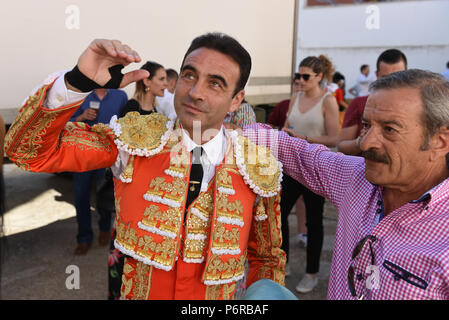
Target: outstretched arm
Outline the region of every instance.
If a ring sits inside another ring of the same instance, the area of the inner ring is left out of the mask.
[[[5,139],[5,150],[10,159],[23,169],[33,171],[53,172],[64,171],[85,171],[112,166],[117,157],[117,149],[114,143],[114,136],[108,126],[99,124],[92,127],[81,123],[67,123],[70,118],[82,102],[76,92],[88,92],[96,88],[112,84],[121,87],[148,76],[148,72],[144,70],[131,71],[123,75],[119,72],[110,72],[111,68],[118,65],[125,66],[133,62],[139,62],[140,58],[135,51],[118,41],[100,39],[93,41],[81,55],[77,65],[78,73],[74,75],[73,70],[55,80],[49,81],[27,99],[24,105],[20,110]]]

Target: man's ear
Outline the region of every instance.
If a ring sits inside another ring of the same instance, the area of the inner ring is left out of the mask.
[[[445,157],[446,154],[449,153],[449,128],[442,127],[431,139],[431,142],[430,147],[432,150],[432,157],[435,159],[442,157]]]
[[[230,107],[229,112],[233,112],[239,108],[245,96],[245,91],[243,90],[241,90],[233,97],[231,106]]]

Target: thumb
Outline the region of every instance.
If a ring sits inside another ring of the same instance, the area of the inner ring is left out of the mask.
[[[139,81],[149,77],[150,73],[146,70],[142,70],[141,69],[137,70],[131,71],[123,75],[123,78],[120,84],[120,88],[123,88],[130,84],[130,83]]]

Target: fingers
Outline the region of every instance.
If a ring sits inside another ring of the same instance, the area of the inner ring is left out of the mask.
[[[112,40],[111,43],[115,50],[115,51],[119,57],[125,60],[129,63],[134,62],[139,62],[140,58],[136,51],[135,51],[128,46],[129,45],[123,44],[117,40]]]
[[[120,88],[122,88],[133,82],[138,82],[136,81],[142,80],[149,77],[150,73],[146,70],[144,70],[138,69],[140,70],[136,70],[128,72],[129,73],[124,74],[122,81],[120,85]]]
[[[127,45],[118,40],[97,39],[92,42],[90,47],[96,52],[105,54],[113,58],[121,59],[127,64],[134,62],[140,62],[141,58],[137,52]]]

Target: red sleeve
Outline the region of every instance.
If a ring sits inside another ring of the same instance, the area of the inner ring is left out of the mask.
[[[282,239],[281,224],[280,201],[280,192],[275,196],[266,198],[266,197],[261,198],[258,204],[254,209],[256,217],[258,209],[268,216],[266,219],[258,221],[254,220],[251,227],[250,236],[248,242],[248,258],[249,266],[247,282],[248,287],[253,283],[261,279],[269,279],[283,286],[285,285],[285,273],[286,253],[281,249]]]
[[[335,96],[337,100],[338,103],[344,100],[343,97],[343,93],[341,89],[342,88],[338,88],[335,92]]]
[[[43,107],[47,92],[53,84],[44,86],[28,99],[9,129],[5,139],[5,151],[10,159],[21,168],[28,171],[41,172],[85,171],[108,167],[114,164],[118,154],[114,141],[114,134],[108,126],[103,124],[98,124],[91,127],[84,123],[68,121],[84,100],[73,104],[55,109],[48,109]]]
[[[282,128],[285,122],[286,116],[286,115],[288,111],[288,108],[290,101],[289,99],[279,102],[269,116],[266,122],[272,125]]]
[[[356,125],[358,126],[358,132],[360,132],[361,126],[361,121],[364,110],[365,105],[366,103],[367,97],[358,97],[354,99],[353,99],[349,105],[344,117],[342,128],[344,128]]]

